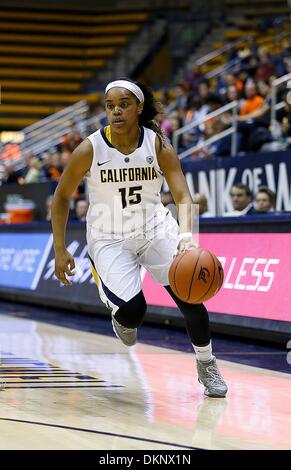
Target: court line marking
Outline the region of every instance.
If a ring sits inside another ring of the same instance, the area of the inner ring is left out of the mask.
[[[26,372],[28,373],[13,373],[7,372],[3,373],[0,371],[1,376],[17,378],[17,377],[21,378],[30,377],[42,377],[46,378],[61,377],[65,377],[78,378],[78,375],[74,374],[75,373],[59,374],[49,374]],[[106,381],[101,380],[104,382]]]
[[[71,370],[61,369],[58,367],[17,367],[9,366],[7,367],[0,363],[0,370],[3,372],[14,372],[12,371],[19,372],[29,372],[34,371],[39,372],[43,371],[44,372],[71,372]]]
[[[33,421],[23,420],[10,418],[6,418],[0,417],[0,421],[18,422],[17,423],[29,424],[47,427],[57,428],[75,431],[91,433],[99,435],[103,435],[113,437],[118,437],[124,439],[128,439],[151,443],[158,444],[186,449],[195,450],[204,450],[206,449],[186,445],[182,445],[165,441],[161,441],[133,436],[101,431],[93,430],[91,429],[79,428],[68,426],[53,424]]]
[[[35,384],[33,385],[42,384],[53,384],[51,385],[58,384],[71,384],[71,383],[80,385],[88,383],[94,383],[98,382],[99,384],[99,381],[94,380],[70,381],[44,381],[42,380],[38,382],[34,381],[28,381],[26,380],[22,382],[13,381],[9,382],[5,381],[5,385],[10,384],[18,385]]]
[[[29,390],[38,389],[46,389],[44,388],[51,389],[60,389],[79,388],[122,388],[125,386],[119,385],[82,385],[82,384],[81,380],[79,384],[79,382],[73,382],[77,384],[74,386],[58,386],[54,385],[50,386],[38,386],[40,385],[32,386],[25,386],[24,387],[25,383],[20,383],[21,386],[17,387],[10,386],[6,388],[6,390],[15,389],[31,389]],[[5,388],[5,379],[4,381],[4,390]]]

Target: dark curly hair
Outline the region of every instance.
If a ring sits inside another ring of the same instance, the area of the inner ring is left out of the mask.
[[[157,134],[161,141],[162,145],[166,145],[166,137],[163,130],[155,119],[155,118],[161,111],[161,105],[154,97],[152,89],[143,83],[139,81],[134,81],[126,77],[122,77],[117,80],[125,80],[135,84],[141,89],[144,95],[144,105],[143,110],[139,117],[139,124],[152,130]]]

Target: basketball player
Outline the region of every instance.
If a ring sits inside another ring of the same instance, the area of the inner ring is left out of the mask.
[[[65,232],[71,195],[84,176],[88,179],[89,208],[87,216],[87,234],[88,252],[92,265],[92,271],[98,287],[101,299],[111,311],[114,332],[126,346],[131,346],[136,343],[138,327],[142,324],[146,311],[146,303],[141,287],[140,265],[144,267],[158,283],[164,286],[174,300],[184,316],[188,333],[196,355],[199,380],[205,387],[205,395],[213,397],[224,397],[227,392],[227,387],[218,369],[211,345],[208,312],[203,304],[192,305],[179,300],[169,287],[168,273],[174,255],[197,246],[192,236],[191,197],[178,158],[171,145],[167,144],[161,129],[153,119],[158,113],[152,91],[143,84],[126,79],[121,79],[108,84],[105,91],[105,106],[109,125],[91,134],[74,151],[56,189],[52,207],[52,220],[55,256],[55,275],[65,285],[71,284],[66,276],[73,276],[74,260],[65,247]],[[177,207],[179,221],[178,225],[167,208],[161,203],[160,194],[163,177],[165,177]]]

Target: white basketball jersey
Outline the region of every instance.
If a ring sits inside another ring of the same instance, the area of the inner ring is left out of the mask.
[[[139,233],[145,233],[153,228],[164,219],[169,212],[161,202],[160,193],[163,180],[163,175],[158,163],[155,148],[156,132],[142,126],[138,146],[135,151],[128,155],[119,152],[111,143],[109,125],[95,132],[88,137],[93,147],[93,159],[91,169],[87,176],[89,199],[89,209],[87,215],[87,225],[93,238],[106,237],[114,238],[115,235],[125,237]]]

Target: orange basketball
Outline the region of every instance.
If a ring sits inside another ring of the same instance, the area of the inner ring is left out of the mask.
[[[176,256],[170,267],[169,274],[170,287],[178,298],[186,302],[193,304],[203,303],[213,297],[220,289],[222,285],[224,276],[222,266],[216,255],[200,247],[189,250]]]

